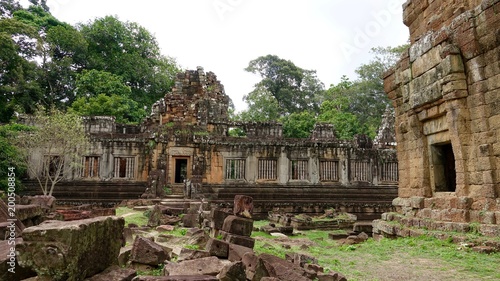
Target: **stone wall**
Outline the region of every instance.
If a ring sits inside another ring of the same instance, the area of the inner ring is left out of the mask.
[[[411,45],[394,68],[385,74],[384,87],[395,108],[396,135],[400,178],[397,198],[394,202],[400,213],[410,216],[452,222],[479,222],[493,224],[500,224],[500,21],[500,0],[441,1],[419,0],[409,0],[404,5],[404,22],[410,29]]]

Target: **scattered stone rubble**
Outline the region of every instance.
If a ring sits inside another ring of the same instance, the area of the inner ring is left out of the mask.
[[[162,280],[182,281],[205,280],[241,281],[254,280],[325,280],[346,280],[343,275],[333,272],[326,273],[315,258],[295,253],[289,253],[283,258],[265,254],[257,255],[253,250],[255,241],[251,236],[253,228],[252,210],[253,210],[252,198],[248,196],[235,196],[233,212],[223,209],[215,209],[208,213],[211,220],[208,225],[215,227],[209,231],[214,236],[209,236],[206,229],[195,227],[189,229],[183,238],[186,246],[176,249],[165,245],[178,245],[177,237],[170,236],[163,231],[165,226],[171,226],[166,230],[172,230],[174,226],[153,223],[149,226],[132,226],[124,227],[124,219],[116,216],[108,216],[68,221],[46,221],[37,226],[25,228],[22,233],[23,239],[19,239],[17,249],[20,273],[4,280],[87,280],[94,281],[115,280],[119,281]],[[156,223],[167,208],[155,204],[150,210],[150,218],[156,215]],[[162,276],[137,276],[138,271],[152,271],[161,272]],[[125,245],[125,239],[131,243],[130,247]]]

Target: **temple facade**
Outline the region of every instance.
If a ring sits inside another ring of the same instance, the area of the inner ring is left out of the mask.
[[[147,198],[157,198],[172,194],[182,195],[187,198],[212,200],[217,203],[231,202],[235,194],[245,194],[254,197],[256,208],[264,213],[272,209],[280,208],[287,211],[301,211],[320,212],[325,208],[335,208],[365,215],[370,218],[392,209],[391,201],[396,195],[398,176],[398,164],[394,146],[395,140],[388,123],[381,131],[375,142],[361,135],[353,141],[342,141],[335,138],[334,126],[327,124],[317,124],[309,139],[293,139],[283,137],[281,123],[231,122],[228,117],[229,97],[225,94],[223,86],[213,73],[199,69],[177,74],[174,88],[152,106],[152,114],[141,124],[136,126],[116,124],[113,117],[99,116],[85,117],[85,129],[90,135],[91,143],[79,170],[66,175],[66,180],[55,190],[55,195],[76,186],[76,190],[92,190],[95,200],[107,187],[110,191],[117,186],[122,193],[133,185]],[[231,130],[238,130],[240,136],[231,136]],[[388,114],[384,121],[390,122],[392,116]],[[84,196],[75,192],[74,196]]]

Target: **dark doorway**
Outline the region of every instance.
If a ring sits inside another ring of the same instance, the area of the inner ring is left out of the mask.
[[[437,192],[454,192],[456,188],[456,179],[455,160],[451,143],[432,145],[431,149],[432,151],[432,157],[434,174],[435,190]]]
[[[187,177],[187,160],[189,159],[176,159],[175,162],[175,183],[183,183],[184,181]]]

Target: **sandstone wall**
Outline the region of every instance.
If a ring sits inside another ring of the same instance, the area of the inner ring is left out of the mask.
[[[481,221],[480,213],[493,212],[498,219],[489,219],[489,223],[500,222],[500,107],[500,0],[473,0],[455,1],[409,0],[404,5],[404,23],[410,28],[411,46],[393,70],[387,72],[384,78],[384,87],[396,109],[396,131],[398,147],[399,175],[399,197],[394,204],[422,216],[445,220],[452,220],[449,214],[428,211],[434,209],[447,209],[462,213],[453,221]],[[448,163],[454,167],[454,179],[450,180],[453,186],[450,190],[441,190],[440,185],[444,177],[442,171],[447,169],[438,161],[446,145],[452,148],[453,161]],[[404,198],[423,198],[417,206]],[[458,204],[457,198],[468,204]],[[422,209],[427,209],[427,214],[421,213]]]

